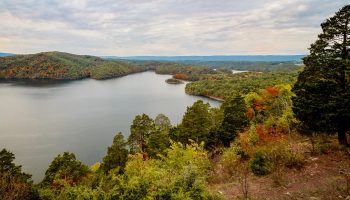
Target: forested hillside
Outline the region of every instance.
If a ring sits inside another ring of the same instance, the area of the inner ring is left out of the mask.
[[[43,53],[24,55],[20,55],[4,57],[0,57],[0,78],[5,79],[44,79],[67,80],[72,80],[86,78],[90,77],[96,79],[103,79],[123,76],[132,73],[152,70],[159,74],[169,74],[174,75],[178,74],[179,79],[194,81],[199,80],[201,76],[208,74],[217,74],[218,72],[207,67],[170,62],[136,61],[125,61],[105,60],[98,57],[86,55],[77,55],[60,52],[45,52]]]
[[[178,63],[187,64],[192,64],[192,65],[208,67],[214,69],[220,69],[220,68],[236,70],[249,71],[263,72],[267,72],[275,70],[288,69],[294,68],[302,63],[299,61],[251,61],[243,60],[241,61],[178,61]]]
[[[296,81],[298,73],[301,69],[300,67],[294,67],[294,68],[282,70],[276,70],[269,72],[264,72],[260,73],[256,72],[248,72],[244,73],[234,74],[225,73],[207,76],[198,81],[186,84],[186,93],[193,95],[205,96],[215,98],[221,99],[225,99],[229,97],[233,94],[246,94],[250,92],[256,92],[267,87],[268,86],[282,84],[292,84]]]
[[[126,62],[116,61],[107,61],[98,57],[83,55],[77,55],[59,52],[47,52],[28,55],[19,55],[0,58],[0,78],[7,79],[48,79],[71,80],[89,77],[96,79],[102,79],[121,76],[136,72],[144,71],[145,69]]]

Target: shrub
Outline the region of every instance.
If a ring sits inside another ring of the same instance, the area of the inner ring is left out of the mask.
[[[269,174],[271,171],[271,165],[270,161],[267,156],[266,153],[262,152],[263,151],[259,151],[255,153],[250,163],[250,168],[255,175],[259,175],[260,176]]]
[[[269,159],[273,167],[271,170],[274,171],[279,169],[277,168],[285,167],[298,169],[298,170],[302,168],[303,167],[305,163],[305,159],[301,151],[298,146],[294,146],[294,148],[288,143],[285,141],[280,141],[268,146],[268,148],[266,151],[267,156]]]
[[[295,153],[290,151],[287,155],[287,159],[285,165],[285,166],[289,168],[294,168],[299,170],[304,166],[305,162],[305,157],[301,154],[297,152]]]

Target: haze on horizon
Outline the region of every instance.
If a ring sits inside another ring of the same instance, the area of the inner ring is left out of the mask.
[[[48,51],[61,51],[79,54],[125,56],[148,55],[166,56],[189,55],[272,55],[295,54],[307,54],[310,43],[314,42],[320,31],[320,24],[349,2],[345,0],[214,0],[135,0],[131,1],[111,0],[55,0],[51,1],[39,0],[0,0],[0,52],[5,52],[21,54]]]

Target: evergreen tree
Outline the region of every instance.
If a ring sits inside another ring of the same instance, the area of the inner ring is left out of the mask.
[[[89,173],[89,168],[85,165],[76,159],[75,154],[73,153],[65,152],[61,155],[60,153],[57,157],[56,156],[45,173],[45,176],[42,182],[43,185],[49,185],[53,183],[55,179],[62,179],[66,181],[66,182],[70,184],[74,184],[78,182]]]
[[[17,177],[18,177],[25,181],[29,180],[31,177],[31,175],[24,173],[23,173],[20,165],[15,165],[14,161],[15,157],[13,153],[6,150],[7,149],[2,149],[0,152],[0,173],[5,173],[5,172]]]
[[[150,157],[156,157],[158,153],[159,154],[164,154],[166,149],[170,146],[170,140],[169,133],[171,126],[171,124],[169,118],[163,114],[158,114],[160,115],[157,115],[154,121],[156,130],[153,134],[151,134],[148,140],[147,151]]]
[[[350,128],[350,77],[349,73],[350,67],[350,5],[347,5],[330,18],[321,24],[322,32],[318,37],[317,41],[310,46],[310,55],[304,58],[305,69],[299,74],[298,79],[293,89],[296,96],[293,100],[293,110],[297,118],[302,122],[304,126],[313,131],[320,132],[325,132],[330,134],[334,133],[338,133],[338,139],[340,144],[348,146],[346,133]]]
[[[155,119],[154,122],[157,130],[162,131],[169,131],[169,130],[171,127],[171,123],[168,117],[163,114],[158,114]]]
[[[155,126],[154,122],[148,115],[144,114],[141,115],[137,115],[133,121],[133,122],[130,129],[131,133],[128,139],[128,142],[130,146],[132,152],[139,152],[145,155],[147,146],[148,140],[151,134],[155,132]]]
[[[20,165],[15,165],[14,161],[15,157],[13,153],[10,152],[3,148],[0,152],[0,199],[28,200],[32,200],[39,199],[39,195],[37,189],[32,185],[31,175],[23,172]]]
[[[123,173],[127,159],[128,156],[127,143],[124,139],[124,138],[121,132],[120,132],[114,137],[112,145],[108,147],[107,154],[103,159],[100,168],[104,173],[107,173],[112,169],[119,167],[119,173]]]
[[[183,117],[182,122],[178,127],[178,130],[174,131],[177,136],[175,137],[179,141],[185,144],[189,144],[189,139],[193,140],[198,143],[203,142],[207,143],[209,136],[211,130],[213,126],[213,124],[209,110],[210,105],[207,102],[206,104],[201,100],[197,100],[192,106],[188,107],[186,112]]]
[[[219,140],[224,146],[228,147],[230,144],[230,142],[234,140],[236,136],[237,131],[238,131],[245,127],[249,124],[249,121],[246,115],[246,108],[244,100],[242,96],[240,95],[234,95],[234,96],[226,100],[222,106],[223,112],[224,113],[223,120],[221,126],[219,130]]]

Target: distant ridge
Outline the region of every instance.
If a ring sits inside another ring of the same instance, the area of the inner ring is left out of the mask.
[[[224,56],[218,55],[220,56],[124,56],[126,57],[120,56],[102,56],[102,58],[116,60],[130,60],[161,61],[268,61],[282,61],[291,61],[300,62],[305,55],[236,55]]]
[[[14,56],[16,54],[6,53],[1,53],[0,51],[0,57],[10,56]]]

